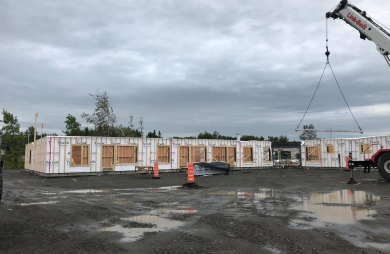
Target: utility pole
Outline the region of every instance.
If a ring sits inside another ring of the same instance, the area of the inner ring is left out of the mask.
[[[42,138],[43,130],[43,126],[44,126],[42,123],[41,130],[41,140]]]

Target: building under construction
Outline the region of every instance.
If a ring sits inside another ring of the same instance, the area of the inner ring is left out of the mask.
[[[151,166],[158,161],[160,171],[170,171],[187,167],[187,162],[211,162],[220,161],[229,163],[232,168],[252,168],[269,167],[273,165],[272,158],[271,141],[240,141],[238,136],[237,140],[193,139],[157,138],[90,137],[48,136],[26,145],[25,160],[25,168],[42,175],[77,174],[94,174],[104,172],[128,172],[135,171],[136,166]]]
[[[311,167],[317,167],[334,168],[341,167],[345,168],[347,164],[347,159],[349,159],[349,153],[352,153],[352,160],[357,161],[364,161],[365,159],[369,159],[377,152],[381,149],[390,149],[390,136],[378,136],[376,137],[355,138],[345,139],[319,139],[304,141],[301,147],[301,156],[302,166]]]

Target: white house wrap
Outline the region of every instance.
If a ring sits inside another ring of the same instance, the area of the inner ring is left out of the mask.
[[[156,160],[159,164],[159,170],[164,171],[186,167],[188,161],[195,162],[203,162],[224,161],[230,163],[232,168],[250,167],[254,168],[272,166],[272,159],[271,142],[267,141],[210,140],[204,139],[175,139],[153,138],[75,137],[48,136],[35,142],[26,145],[25,169],[29,169],[39,173],[50,174],[93,173],[107,171],[122,172],[135,170],[135,166],[152,166]]]
[[[378,137],[371,137],[347,139],[320,139],[305,141],[301,147],[301,151],[302,165],[309,167],[339,167],[338,155],[340,154],[341,167],[346,167],[346,159],[351,151],[352,153],[353,160],[362,161],[369,158],[379,150],[382,148],[386,149],[390,148],[390,136],[380,136]]]

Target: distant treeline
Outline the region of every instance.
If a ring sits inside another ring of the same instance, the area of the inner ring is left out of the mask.
[[[242,135],[240,139],[242,141],[250,141],[254,140],[261,141],[265,141],[265,140],[273,142],[282,144],[286,144],[290,141],[288,137],[283,135],[277,136],[268,136],[266,140],[263,136],[246,135]],[[215,139],[232,140],[236,140],[237,137],[221,135],[218,131],[214,131],[213,133],[210,133],[206,131],[202,132],[204,133],[200,133],[196,136],[184,137],[175,136],[174,138],[198,139]]]

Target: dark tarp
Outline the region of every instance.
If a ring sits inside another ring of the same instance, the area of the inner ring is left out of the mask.
[[[229,175],[230,173],[230,164],[225,162],[214,162],[208,163],[204,162],[200,162],[198,163],[194,163],[194,175],[198,176],[203,175],[222,174]]]

